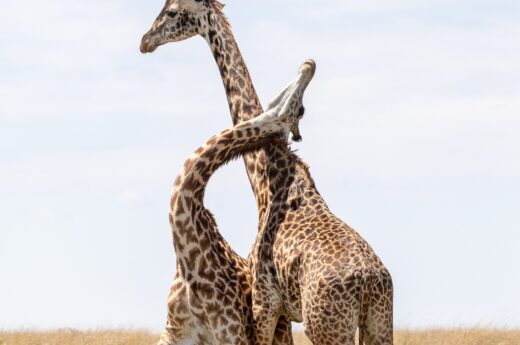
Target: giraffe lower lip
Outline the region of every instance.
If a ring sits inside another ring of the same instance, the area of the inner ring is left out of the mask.
[[[141,53],[150,53],[154,51],[155,51],[156,48],[157,47],[149,43],[142,42],[140,48]]]
[[[300,135],[293,135],[293,141],[297,142],[301,142],[302,140],[302,136]]]

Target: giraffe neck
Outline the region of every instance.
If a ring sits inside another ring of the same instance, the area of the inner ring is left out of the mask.
[[[249,120],[262,113],[262,107],[259,101],[248,70],[226,18],[221,12],[217,11],[210,16],[208,32],[203,35],[209,45],[219,69],[226,93],[232,119],[234,124]],[[288,161],[292,164],[299,164],[299,160],[290,150],[286,143],[282,141],[273,141],[257,151],[248,153],[243,156],[248,176],[257,204],[260,225],[269,214],[269,209],[274,196],[270,188],[279,181],[285,180],[287,176],[282,176],[285,172],[281,169],[277,169],[276,165],[283,166],[283,162]],[[311,192],[317,194],[310,174],[306,179]],[[307,171],[303,162],[300,170]]]
[[[283,124],[279,119],[266,115],[239,124],[231,129],[226,130],[211,139],[203,146],[198,149],[185,163],[182,171],[175,181],[173,194],[170,207],[170,219],[177,258],[182,271],[189,277],[194,275],[189,273],[197,269],[196,265],[202,264],[197,259],[206,248],[221,238],[216,229],[214,221],[210,213],[203,206],[204,191],[211,176],[218,168],[233,158],[250,151],[255,150],[280,135]]]
[[[248,70],[226,18],[222,13],[216,12],[210,16],[210,27],[204,37],[209,45],[220,72],[228,103],[233,124],[244,122],[262,113],[262,107],[259,101]],[[250,152],[243,156],[249,181],[257,204],[259,220],[263,217],[269,201],[269,193],[267,189],[268,179],[266,175],[265,153],[262,149],[256,152]]]
[[[226,92],[229,107],[233,122],[235,124],[245,121],[257,116],[262,113],[262,107],[258,98],[247,67],[227,21],[223,14],[219,13],[214,13],[210,21],[211,25],[207,33],[204,37],[209,45],[219,69]]]

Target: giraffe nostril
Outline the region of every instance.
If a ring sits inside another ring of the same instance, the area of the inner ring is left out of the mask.
[[[140,47],[141,54],[142,53],[147,53],[148,46],[150,42],[149,32],[148,32],[144,34],[141,40]]]
[[[143,53],[143,54],[147,52],[147,44],[144,39],[143,39],[141,43],[140,48],[141,53]]]
[[[157,48],[153,43],[152,41],[148,41],[144,40],[141,42],[140,49],[141,53],[146,54],[144,53],[149,53],[153,52]]]

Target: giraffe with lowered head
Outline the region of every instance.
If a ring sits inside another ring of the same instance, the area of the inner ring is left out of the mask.
[[[171,345],[188,344],[248,345],[252,343],[250,290],[247,278],[247,267],[244,260],[234,252],[220,234],[211,212],[204,207],[203,201],[205,188],[209,179],[218,168],[235,157],[258,148],[271,140],[279,140],[281,135],[285,137],[291,128],[297,128],[299,120],[303,114],[301,111],[304,91],[313,76],[315,65],[311,60],[302,65],[297,79],[290,84],[272,103],[268,110],[260,116],[239,124],[213,137],[188,158],[181,172],[175,180],[169,215],[177,261],[177,269],[175,281],[171,289],[167,327],[159,343]]]
[[[272,343],[277,323],[286,319],[297,322],[304,322],[305,332],[314,344],[354,344],[356,330],[359,326],[360,344],[393,344],[393,289],[391,276],[384,265],[369,245],[358,233],[335,216],[329,209],[317,190],[306,164],[291,152],[286,142],[279,140],[270,143],[258,151],[244,156],[247,171],[256,199],[259,212],[259,227],[256,240],[248,259],[253,281],[252,297],[256,344],[268,345]],[[143,53],[154,51],[158,46],[200,35],[208,42],[220,71],[234,124],[249,120],[262,112],[261,108],[248,72],[227,20],[222,12],[222,4],[215,0],[168,0],[149,31],[143,37],[140,48]]]

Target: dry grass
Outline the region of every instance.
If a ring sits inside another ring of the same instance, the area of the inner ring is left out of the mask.
[[[64,330],[62,331],[40,332],[11,332],[0,333],[0,345],[155,345],[158,339],[157,335],[146,332],[134,331],[100,331],[84,332],[73,330]]]
[[[415,331],[397,331],[395,337],[395,343],[399,345],[413,345],[417,344],[426,345],[520,345],[520,331],[503,331],[479,329],[462,330],[437,330]]]
[[[83,332],[72,330],[64,330],[65,331],[41,332],[0,332],[0,345],[155,345],[158,337],[156,334],[137,331],[103,331]],[[395,345],[520,345],[520,331],[505,331],[473,329],[475,330],[436,330],[414,331],[397,331],[395,337]],[[312,345],[302,332],[295,334],[295,345]]]
[[[462,329],[458,330],[435,330],[413,331],[395,331],[394,345],[520,345],[520,331],[505,331],[477,329]],[[312,345],[312,343],[307,339],[303,333],[295,333],[295,345]]]

